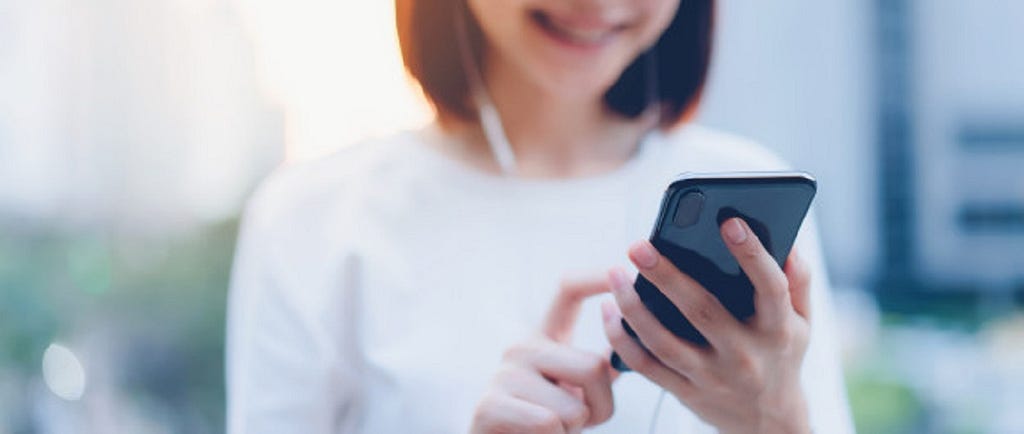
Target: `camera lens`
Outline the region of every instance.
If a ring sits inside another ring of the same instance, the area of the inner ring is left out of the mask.
[[[705,199],[704,195],[698,190],[686,191],[678,201],[673,222],[675,226],[682,228],[690,227],[698,222]]]

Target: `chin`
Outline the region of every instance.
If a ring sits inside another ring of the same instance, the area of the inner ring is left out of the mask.
[[[616,82],[627,65],[620,66],[616,64],[604,66],[591,64],[582,66],[578,64],[568,65],[561,63],[555,64],[545,63],[539,60],[531,63],[532,68],[527,72],[535,83],[545,90],[548,94],[562,98],[574,100],[602,98],[607,91]]]
[[[645,49],[654,43],[668,25],[678,4],[678,0],[657,0],[609,2],[598,0],[584,0],[569,2],[542,0],[470,0],[470,5],[479,20],[481,27],[502,64],[512,66],[520,73],[524,73],[547,94],[576,100],[600,98],[618,79],[627,66]]]
[[[541,84],[546,89],[548,93],[559,98],[567,100],[584,100],[601,99],[607,91],[614,83],[614,79],[610,80],[604,77],[582,77],[578,75],[566,75],[566,76],[555,78],[550,77]]]

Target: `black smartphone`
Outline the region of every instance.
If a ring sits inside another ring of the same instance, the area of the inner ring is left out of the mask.
[[[745,220],[780,267],[784,265],[816,192],[816,181],[810,174],[803,172],[737,172],[733,173],[684,173],[669,185],[663,197],[659,214],[649,239],[655,248],[681,271],[695,280],[720,300],[724,307],[740,320],[745,320],[754,314],[754,287],[722,240],[719,227],[729,218],[739,217]],[[707,341],[659,289],[639,274],[633,286],[644,304],[665,327],[680,337],[701,345],[707,345]],[[630,370],[614,352],[610,362],[618,371]],[[639,341],[630,326],[623,320],[625,331]]]

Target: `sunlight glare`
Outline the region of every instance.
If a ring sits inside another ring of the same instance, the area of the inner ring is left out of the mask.
[[[284,106],[286,119],[286,153],[288,159],[302,159],[324,154],[364,138],[383,135],[399,129],[417,127],[430,121],[432,113],[419,92],[411,82],[402,66],[394,23],[394,3],[390,1],[348,2],[317,0],[282,2],[267,0],[239,1],[240,7],[254,42],[260,68],[261,81],[272,97]]]

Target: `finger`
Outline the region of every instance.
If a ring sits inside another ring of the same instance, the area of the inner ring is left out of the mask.
[[[609,280],[613,293],[622,315],[632,328],[644,346],[662,363],[680,374],[688,376],[697,371],[702,364],[702,350],[692,344],[681,339],[665,328],[649,310],[643,304],[638,295],[632,288],[623,271],[619,269],[614,269],[609,272]]]
[[[545,318],[541,331],[550,338],[559,342],[565,342],[569,340],[582,302],[588,297],[609,291],[605,279],[596,278],[585,280],[568,280],[561,283],[560,289]]]
[[[517,377],[515,381],[511,381],[506,384],[509,393],[516,397],[548,409],[556,413],[560,419],[564,432],[573,433],[581,431],[590,419],[591,412],[583,400],[579,399],[564,388],[557,385],[540,376],[535,372],[531,372]]]
[[[630,336],[624,330],[621,323],[622,316],[612,302],[604,302],[602,306],[603,323],[606,335],[613,349],[632,370],[641,374],[655,383],[680,396],[692,391],[694,387],[686,377],[666,366],[642,347]]]
[[[619,377],[622,373],[613,367],[608,362],[608,369],[610,381],[614,383]],[[615,351],[611,348],[607,348],[603,353],[603,360],[610,360],[613,352]]]
[[[811,273],[808,265],[799,254],[794,246],[789,256],[784,270],[787,277],[793,306],[797,313],[807,320],[810,320],[811,311],[810,296]]]
[[[583,390],[583,398],[589,413],[589,418],[585,421],[588,426],[606,421],[612,414],[614,410],[610,371],[612,370],[607,359],[595,354],[562,345],[550,344],[540,351],[534,352],[529,363],[548,378],[578,387]]]
[[[722,224],[720,229],[723,240],[755,288],[755,307],[757,321],[768,327],[775,327],[785,323],[792,308],[787,278],[773,258],[765,249],[758,238],[750,229],[746,222],[739,218],[731,218]]]
[[[566,434],[562,424],[561,420],[555,412],[541,406],[510,395],[496,394],[484,398],[481,402],[474,419],[474,426],[478,428],[473,432],[523,432],[553,434]]]
[[[728,312],[717,298],[696,281],[680,271],[666,258],[661,255],[650,242],[643,240],[630,247],[629,256],[642,275],[655,286],[669,299],[700,333],[706,337],[713,347],[723,348],[725,343],[735,340],[741,329],[741,324]]]

